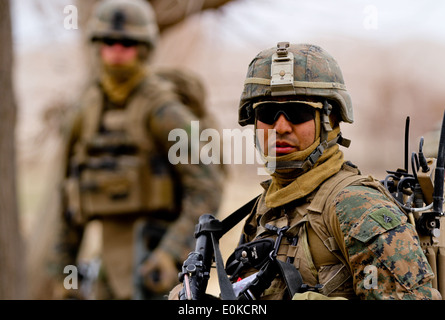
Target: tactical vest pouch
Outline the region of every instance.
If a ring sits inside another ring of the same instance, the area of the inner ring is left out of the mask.
[[[269,258],[269,254],[273,251],[275,242],[269,238],[267,238],[258,240],[242,245],[235,249],[234,253],[228,258],[226,265],[226,271],[231,277],[233,279],[239,276],[241,272],[246,270],[248,268],[253,268],[259,270]]]
[[[159,210],[174,210],[173,188],[173,184],[171,180],[162,176],[152,175],[148,166],[143,164],[141,158],[137,156],[122,156],[113,158],[91,158],[85,169],[81,172],[81,181],[80,185],[82,210],[88,217],[100,215],[134,213]]]
[[[127,155],[135,155],[139,152],[139,147],[135,143],[131,141],[125,141],[121,134],[112,135],[111,133],[106,135],[97,135],[92,138],[86,145],[86,151],[89,156],[99,156],[105,154],[116,156]]]

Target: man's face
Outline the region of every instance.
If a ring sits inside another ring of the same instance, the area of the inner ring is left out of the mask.
[[[274,108],[272,112],[266,112],[274,116],[268,118],[267,122],[261,121],[261,117],[256,116],[256,125],[257,129],[263,130],[264,137],[264,141],[259,141],[260,146],[266,155],[273,154],[277,156],[282,156],[294,152],[304,150],[314,143],[316,130],[314,116],[302,114],[299,121],[296,113],[289,119],[287,114],[280,112],[275,113],[277,106],[270,105],[272,106],[265,105],[264,108]],[[275,130],[276,140],[268,134],[270,129]],[[294,122],[302,122],[296,124]],[[310,110],[313,112],[316,110]]]
[[[114,66],[118,66],[130,64],[136,60],[138,56],[138,50],[137,43],[133,41],[125,40],[116,40],[106,39],[101,43],[100,54],[102,59],[104,63],[110,65]]]

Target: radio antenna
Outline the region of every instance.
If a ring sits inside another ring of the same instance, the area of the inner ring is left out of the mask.
[[[411,117],[407,116],[405,124],[405,137],[404,162],[404,168],[407,173],[408,171],[408,162],[409,144],[409,134],[410,118]]]

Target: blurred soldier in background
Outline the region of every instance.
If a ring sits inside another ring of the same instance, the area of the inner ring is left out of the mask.
[[[67,265],[74,265],[87,223],[98,218],[102,224],[102,261],[98,279],[96,299],[160,299],[177,281],[177,274],[182,262],[194,246],[193,230],[199,216],[204,213],[216,213],[219,206],[224,172],[219,165],[183,164],[172,165],[168,159],[168,150],[175,142],[168,139],[169,132],[174,129],[183,129],[190,135],[191,121],[200,121],[200,128],[205,129],[211,123],[204,106],[204,88],[195,76],[183,71],[170,70],[156,71],[146,67],[158,39],[158,29],[152,9],[145,0],[104,0],[99,3],[89,26],[89,36],[97,59],[98,73],[80,99],[67,133],[65,177],[63,184],[63,225],[56,249],[58,258],[56,272],[64,280],[63,268]],[[76,290],[64,289],[60,282],[59,298],[78,297]]]

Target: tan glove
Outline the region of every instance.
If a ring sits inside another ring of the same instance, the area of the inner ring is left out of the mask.
[[[168,300],[179,300],[179,295],[181,291],[183,288],[183,284],[178,284],[170,291],[168,296]]]
[[[59,300],[83,300],[85,299],[81,293],[81,289],[66,289],[64,286],[63,282],[57,282],[53,284],[52,297],[52,299]]]
[[[314,292],[308,291],[304,293],[295,293],[292,299],[293,300],[347,300],[346,298],[340,297],[330,297]]]
[[[172,289],[178,282],[178,271],[176,267],[174,259],[168,253],[161,249],[156,249],[150,256],[141,266],[140,271],[144,279],[144,283],[148,290],[160,294],[165,293]]]

